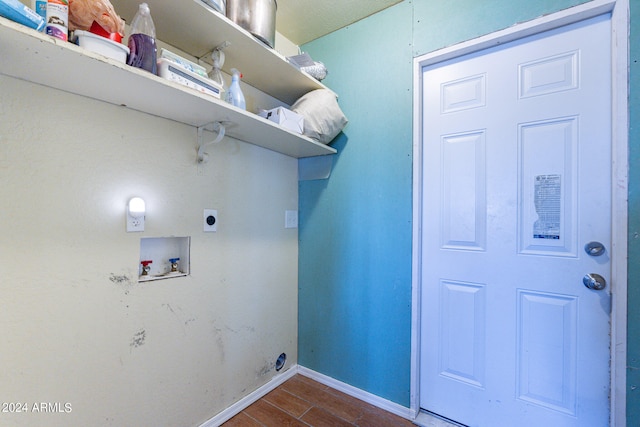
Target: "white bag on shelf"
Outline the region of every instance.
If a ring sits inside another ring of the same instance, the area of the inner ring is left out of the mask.
[[[303,116],[305,120],[304,125],[304,135],[325,144],[330,143],[344,128],[348,122],[348,120],[340,108],[337,101],[337,96],[331,91],[327,89],[318,89],[305,94],[292,105],[291,110]]]

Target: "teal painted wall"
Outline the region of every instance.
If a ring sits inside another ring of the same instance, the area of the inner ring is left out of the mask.
[[[325,83],[339,94],[341,106],[350,121],[348,128],[333,144],[339,151],[329,180],[301,182],[299,204],[299,352],[299,364],[401,404],[407,404],[410,377],[411,291],[411,240],[412,98],[411,5],[406,3],[327,36],[306,48],[316,58],[325,62],[330,72]]]
[[[405,406],[409,406],[410,386],[412,180],[412,64],[413,57],[585,2],[580,0],[453,0],[441,2],[406,0],[400,4],[304,46],[304,50],[327,65],[330,76],[324,81],[340,95],[340,104],[350,120],[349,125],[333,144],[338,150],[330,180],[300,182],[299,315],[299,364]],[[640,425],[640,339],[640,313],[633,309],[640,302],[640,267],[640,240],[640,176],[635,171],[640,164],[639,129],[633,126],[640,117],[639,91],[636,86],[640,47],[631,36],[631,145],[629,277],[628,425]],[[631,0],[632,22],[640,22],[640,0]],[[632,35],[638,32],[632,23]]]
[[[415,52],[420,55],[448,46],[512,26],[517,23],[524,22],[543,15],[565,9],[586,2],[585,0],[487,0],[483,1],[471,0],[456,0],[438,1],[414,0],[415,17],[414,24],[414,42],[416,47]]]

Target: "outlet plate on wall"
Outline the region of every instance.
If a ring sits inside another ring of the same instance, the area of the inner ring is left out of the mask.
[[[203,220],[203,232],[216,232],[217,230],[218,217],[217,210],[211,209],[204,209]]]
[[[298,226],[298,211],[296,210],[286,210],[285,213],[285,228],[297,228]]]
[[[133,217],[127,213],[126,228],[126,232],[143,232],[145,224],[145,216],[137,217]]]

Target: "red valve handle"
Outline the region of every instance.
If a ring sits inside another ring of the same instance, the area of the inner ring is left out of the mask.
[[[141,263],[143,266],[144,267],[145,267],[152,263],[152,261],[151,260],[147,260],[145,261],[141,261]]]

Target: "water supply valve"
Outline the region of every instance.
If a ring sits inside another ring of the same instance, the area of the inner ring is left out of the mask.
[[[179,262],[180,258],[172,258],[168,260],[171,264],[171,272],[178,272],[178,260]]]
[[[154,261],[150,260],[144,260],[146,261],[141,261],[142,267],[142,276],[145,276],[149,274],[150,268],[149,264],[150,264]]]

